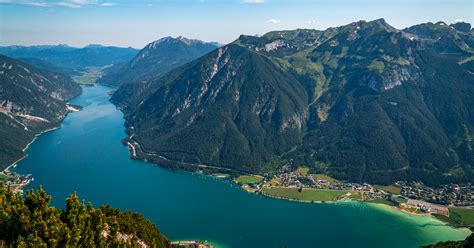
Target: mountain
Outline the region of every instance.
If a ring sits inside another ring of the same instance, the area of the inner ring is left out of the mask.
[[[59,66],[51,63],[45,60],[40,59],[36,58],[17,58],[17,59],[35,67],[42,70],[58,73],[70,76],[75,75],[80,75],[79,71],[69,68]]]
[[[245,36],[194,61],[171,71],[160,77],[150,76],[147,80],[138,84],[121,86],[111,99],[124,111],[131,143],[138,143],[139,157],[161,164],[191,169],[195,165],[205,165],[253,173],[272,173],[281,166],[287,164],[295,168],[303,166],[310,168],[313,173],[325,173],[337,178],[358,182],[388,184],[400,180],[420,180],[431,186],[451,182],[468,182],[474,179],[474,152],[472,148],[474,121],[474,56],[473,31],[465,26],[447,25],[441,22],[420,24],[403,30],[396,29],[381,19],[368,22],[360,21],[322,31],[302,29],[270,32],[260,37]]]
[[[24,155],[23,149],[33,140],[36,135],[46,130],[57,127],[68,112],[66,101],[80,94],[82,89],[68,77],[61,74],[41,70],[25,63],[5,56],[0,55],[0,168],[5,168]]]
[[[36,193],[32,190],[28,191],[24,198],[21,193],[14,193],[0,182],[0,199],[2,199],[2,213],[0,217],[0,246],[5,247],[111,247],[171,247],[170,241],[162,235],[156,226],[139,214],[128,211],[124,212],[106,205],[94,209],[90,202],[86,205],[84,201],[80,201],[75,193],[67,197],[64,210],[48,206],[52,198],[40,187]]]
[[[0,47],[0,54],[15,58],[34,58],[43,60],[60,67],[77,70],[83,70],[89,67],[101,67],[125,62],[130,60],[137,54],[138,50],[131,48],[125,48],[96,45],[90,45],[83,48],[76,48],[65,45],[58,45],[56,46],[10,46]]]
[[[154,151],[162,151],[162,155],[172,160],[185,161],[208,164],[217,166],[223,164],[233,169],[256,171],[258,165],[268,161],[275,152],[283,152],[298,144],[305,124],[306,114],[305,107],[304,88],[300,86],[294,77],[277,68],[270,60],[235,44],[231,44],[207,54],[201,59],[172,72],[152,83],[137,101],[146,94],[144,102],[136,110],[134,103],[128,106],[126,111],[133,111],[134,115],[129,123],[137,129],[135,136],[143,146]]]
[[[139,82],[158,77],[171,70],[200,57],[218,47],[215,43],[208,43],[198,40],[189,39],[182,37],[173,38],[171,37],[166,37],[149,44],[138,53],[131,61],[126,64],[116,68],[113,72],[109,73],[98,81],[99,83],[116,86],[131,82]]]

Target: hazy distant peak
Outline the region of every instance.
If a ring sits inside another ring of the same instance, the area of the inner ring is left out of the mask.
[[[179,42],[189,46],[191,45],[200,44],[209,44],[205,42],[197,39],[191,39],[181,36],[179,36],[175,38],[170,36],[166,36],[147,45],[148,48],[155,48],[157,45],[167,43],[175,43]]]
[[[208,43],[217,47],[221,47],[225,45],[224,44],[217,42],[210,42]]]
[[[393,32],[397,31],[397,29],[390,25],[384,20],[386,19],[381,18],[379,19],[378,19],[368,22],[368,24],[370,24],[380,28],[384,29],[389,32]]]
[[[468,23],[461,21],[454,23],[450,25],[448,25],[458,31],[462,32],[466,32],[466,33],[471,31],[471,25],[472,24]]]
[[[131,82],[140,82],[151,75],[158,77],[159,76],[177,67],[200,57],[218,47],[215,43],[209,43],[194,39],[190,39],[182,36],[175,37],[168,36],[152,42],[146,46],[126,65],[120,68],[116,73],[112,73],[102,78],[100,82],[105,84],[114,85],[118,85]]]
[[[395,28],[386,22],[384,18],[381,18],[370,21],[366,21],[362,20],[354,23],[352,23],[344,27],[350,26],[354,27],[355,25],[358,30],[360,29],[364,29],[371,30],[374,32],[383,31],[381,30],[388,32],[398,32],[399,30]]]
[[[102,45],[98,44],[90,44],[85,47],[86,48],[95,48],[104,47]]]
[[[203,44],[206,42],[200,40],[194,39],[189,39],[185,37],[181,36],[178,36],[177,39],[178,40],[185,43],[185,44],[189,45],[198,43]]]

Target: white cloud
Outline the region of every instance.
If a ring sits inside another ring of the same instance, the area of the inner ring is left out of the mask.
[[[267,2],[264,0],[242,0],[243,3],[256,4],[261,4]]]
[[[99,6],[108,7],[118,5],[115,3],[110,2],[106,2],[104,3],[100,3]]]
[[[55,1],[47,2],[35,0],[22,0],[18,1],[4,0],[0,0],[0,4],[14,4],[27,5],[39,7],[53,7],[55,6],[73,8],[81,8],[87,6],[99,6],[106,7],[115,6],[116,4],[117,3],[107,2],[100,2],[96,0],[75,0],[59,1]]]
[[[277,19],[270,19],[265,22],[267,23],[276,24],[281,23],[281,20]]]
[[[54,3],[54,5],[63,7],[76,8],[80,8],[84,5],[77,4],[72,2],[56,2],[58,3]]]
[[[93,4],[97,3],[97,1],[85,0],[69,0],[69,2],[80,5],[86,5]]]
[[[315,24],[318,22],[315,20],[311,20],[306,23],[310,24]]]
[[[48,4],[43,2],[26,2],[22,4],[33,6],[42,7],[52,7]]]
[[[454,23],[464,22],[464,20],[459,18],[455,20]]]

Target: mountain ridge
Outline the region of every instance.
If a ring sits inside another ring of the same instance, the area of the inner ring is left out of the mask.
[[[273,31],[259,37],[242,35],[234,42],[164,75],[133,86],[123,86],[112,96],[112,101],[121,107],[125,113],[127,124],[133,127],[133,139],[146,149],[177,161],[236,169],[254,173],[272,172],[284,164],[309,167],[314,173],[326,173],[340,179],[385,184],[404,179],[420,180],[432,185],[451,182],[470,181],[473,177],[474,156],[470,139],[474,125],[472,71],[472,31],[466,32],[466,25],[461,31],[441,23],[416,26],[401,30],[393,28],[382,19],[371,21],[357,21],[344,26],[322,30],[307,30]],[[261,107],[270,105],[270,125],[262,129],[261,123],[269,119],[259,116],[257,122],[246,121],[249,126],[235,125],[234,131],[223,129],[224,123],[237,123],[241,120],[252,120],[258,111],[234,114],[233,110],[237,97],[252,95],[252,101]],[[294,87],[300,88],[288,99],[298,99],[304,107],[294,107],[286,101],[279,110],[275,104]],[[279,121],[282,117],[300,124],[299,132],[288,137],[282,132],[289,122]],[[237,84],[257,86],[252,90],[245,87],[230,92],[226,87]],[[244,134],[250,130],[253,136],[262,138],[263,143],[259,143]],[[248,61],[237,59],[240,53],[252,54]],[[276,77],[275,84],[265,90],[265,85]],[[213,81],[215,75],[227,75],[221,80]],[[268,97],[268,90],[276,92],[276,98]],[[204,118],[209,112],[212,108],[213,117]],[[255,69],[263,76],[255,77]],[[188,92],[202,92],[194,96]],[[228,64],[240,69],[229,69]],[[220,54],[224,60],[215,60]]]
[[[109,46],[105,46],[91,44],[82,48],[71,47],[66,45],[49,45],[27,46],[6,46],[0,47],[0,54],[15,58],[32,58],[44,60],[56,66],[74,70],[84,70],[88,67],[101,67],[128,61],[135,56],[138,51],[137,49],[130,48],[124,48]]]
[[[193,60],[198,58],[207,53],[217,48],[216,45],[198,40],[185,38],[181,36],[175,38],[168,36],[152,42],[147,45],[132,59],[124,65],[122,65],[113,72],[106,75],[97,82],[107,85],[117,86],[128,83],[136,83],[141,81],[145,81],[149,78],[158,77],[171,70]]]

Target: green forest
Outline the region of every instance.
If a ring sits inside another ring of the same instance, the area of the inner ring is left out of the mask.
[[[153,247],[170,247],[170,241],[162,235],[156,226],[139,214],[128,211],[124,212],[106,205],[95,209],[90,202],[86,204],[84,201],[80,201],[75,193],[70,195],[66,200],[66,206],[63,210],[48,206],[52,198],[40,187],[37,191],[29,190],[24,197],[19,193],[14,193],[0,182],[0,247],[122,247],[142,247],[146,245]]]

